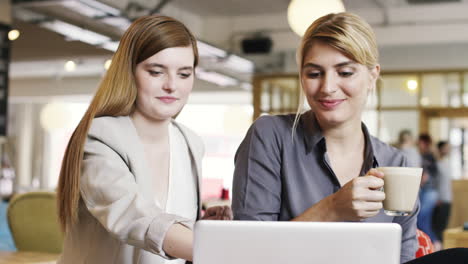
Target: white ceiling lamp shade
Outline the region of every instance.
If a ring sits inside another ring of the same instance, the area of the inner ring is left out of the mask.
[[[327,14],[332,13],[344,12],[345,8],[341,0],[291,0],[289,5],[287,14],[288,22],[292,30],[297,34],[302,37],[307,29],[312,23],[314,21],[320,17]]]

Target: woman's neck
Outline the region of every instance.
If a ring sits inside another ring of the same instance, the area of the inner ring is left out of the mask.
[[[365,142],[361,124],[360,120],[353,122],[347,122],[343,124],[336,126],[322,127],[322,132],[326,140],[327,151],[336,152],[347,153],[351,153],[356,151],[360,151],[364,149]]]
[[[131,118],[139,136],[144,144],[157,144],[166,141],[168,136],[168,127],[170,123],[170,119],[162,120],[158,120],[150,118],[137,111],[135,111],[130,114],[130,118]]]

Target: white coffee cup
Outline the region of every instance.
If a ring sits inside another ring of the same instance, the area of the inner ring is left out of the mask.
[[[384,190],[386,197],[383,203],[384,210],[387,215],[396,216],[405,216],[411,214],[414,208],[418,195],[422,174],[422,168],[406,167],[379,167],[378,170],[384,173]]]

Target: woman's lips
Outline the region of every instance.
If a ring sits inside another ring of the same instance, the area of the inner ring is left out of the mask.
[[[155,97],[158,99],[163,102],[168,104],[172,103],[177,100],[178,100],[177,98],[169,96],[163,96],[159,97]]]
[[[319,99],[318,101],[322,108],[329,110],[331,110],[335,108],[342,103],[346,99],[337,99],[333,100],[323,99]]]

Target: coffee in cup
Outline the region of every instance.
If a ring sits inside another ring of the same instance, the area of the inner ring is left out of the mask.
[[[378,170],[384,173],[384,187],[383,187],[386,197],[383,203],[384,210],[387,215],[396,216],[404,216],[408,215],[413,211],[418,195],[422,174],[422,168],[404,167],[379,167]]]

